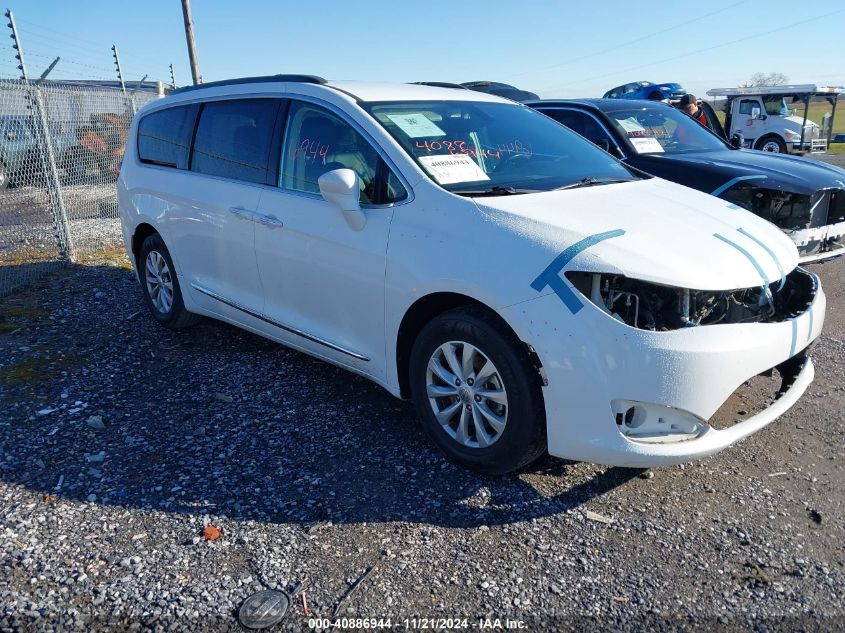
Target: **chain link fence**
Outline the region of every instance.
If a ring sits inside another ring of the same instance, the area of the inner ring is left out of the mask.
[[[83,82],[26,82],[14,79],[0,79],[0,296],[6,295],[70,261],[79,261],[105,250],[120,247],[121,241],[115,185],[130,122],[139,107],[163,94],[160,82],[148,82],[132,92],[126,93],[119,87]]]

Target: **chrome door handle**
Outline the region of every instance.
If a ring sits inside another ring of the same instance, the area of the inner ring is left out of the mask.
[[[274,215],[264,214],[260,214],[256,213],[254,216],[254,220],[271,228],[280,228],[284,226],[284,222]]]
[[[239,217],[246,219],[253,220],[255,215],[253,211],[242,207],[230,207],[228,211]]]

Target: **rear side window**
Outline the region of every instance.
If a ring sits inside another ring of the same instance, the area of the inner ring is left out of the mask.
[[[188,154],[197,108],[196,104],[169,108],[150,113],[142,118],[139,123],[137,142],[139,158],[142,162],[159,165],[187,169]]]
[[[279,101],[275,99],[247,99],[206,102],[202,108],[195,138],[190,169],[198,173],[263,184],[267,183],[274,128]]]
[[[612,147],[612,140],[609,136],[595,120],[590,115],[580,112],[572,110],[539,110],[597,145],[604,141],[608,142]]]

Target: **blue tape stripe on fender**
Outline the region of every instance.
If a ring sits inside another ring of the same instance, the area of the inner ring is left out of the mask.
[[[807,337],[807,341],[809,341],[812,335],[813,329],[813,313],[812,306],[810,306],[807,311],[809,316],[809,324]]]
[[[584,304],[577,295],[560,275],[561,270],[577,255],[585,250],[604,240],[624,235],[625,231],[621,229],[617,229],[592,235],[585,238],[567,248],[557,256],[535,280],[530,283],[531,287],[537,291],[542,291],[545,287],[549,286],[574,315],[583,308]]]
[[[790,319],[791,329],[791,344],[789,357],[791,358],[795,355],[797,340],[797,322],[795,318]]]
[[[768,253],[774,261],[780,275],[780,284],[777,291],[781,291],[785,283],[785,272],[779,260],[771,249],[763,242],[756,237],[740,227],[738,228],[738,232],[752,240],[756,243]]]
[[[765,179],[768,177],[766,175],[758,174],[756,175],[750,175],[733,178],[721,186],[711,192],[711,195],[718,196],[722,193],[730,188],[739,182],[748,180],[759,179]]]
[[[746,257],[753,265],[763,280],[767,288],[770,282],[765,272],[753,256],[744,248],[738,244],[719,234],[714,234],[714,237],[730,245]]]

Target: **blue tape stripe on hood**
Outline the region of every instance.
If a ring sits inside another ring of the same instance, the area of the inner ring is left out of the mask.
[[[758,174],[756,175],[750,175],[733,178],[721,186],[711,192],[711,195],[718,196],[722,193],[741,181],[757,179],[765,179],[768,177],[766,175]]]
[[[746,257],[753,265],[763,280],[767,288],[769,286],[770,282],[764,270],[750,252],[738,244],[723,236],[717,233],[713,236],[730,245]]]
[[[786,274],[779,260],[771,249],[766,244],[750,233],[741,227],[737,228],[738,232],[752,240],[756,243],[768,253],[774,261],[780,275],[780,284],[777,291],[781,291],[785,283],[785,278]]]
[[[584,305],[577,295],[560,275],[564,267],[578,254],[604,240],[624,235],[625,231],[621,229],[617,229],[589,236],[570,246],[560,253],[530,285],[538,292],[549,286],[573,314],[581,310]]]

